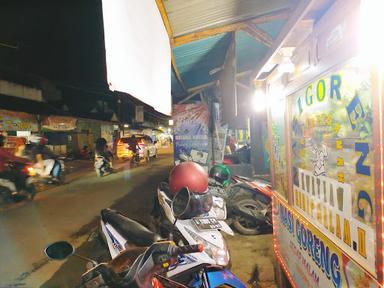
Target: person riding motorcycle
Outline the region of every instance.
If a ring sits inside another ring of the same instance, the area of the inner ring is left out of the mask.
[[[98,138],[95,143],[95,153],[97,156],[101,156],[105,158],[107,160],[105,161],[111,162],[111,161],[113,157],[112,153],[108,150],[107,142],[105,138]]]
[[[25,164],[29,163],[28,159],[23,158],[15,156],[4,148],[5,142],[6,139],[4,135],[0,135],[0,186],[8,188],[11,192],[15,192],[23,190],[27,187],[25,187],[26,184],[21,174],[16,173],[8,170],[7,165],[8,162],[13,162]]]
[[[139,154],[138,150],[140,150],[140,146],[138,145],[138,141],[134,134],[132,136],[128,138],[129,151],[130,150],[131,150],[133,155],[132,159],[136,161],[139,159]]]
[[[95,166],[96,172],[99,177],[112,173],[112,161],[113,155],[108,149],[107,142],[105,138],[98,138],[95,143]]]
[[[47,138],[38,135],[34,135],[29,138],[29,142],[33,144],[30,150],[32,161],[36,162],[35,167],[39,172],[40,170],[40,175],[44,177],[49,177],[51,174],[53,180],[58,180],[60,175],[60,165],[57,161],[57,157],[46,145],[48,142]]]
[[[208,189],[208,176],[203,167],[198,164],[194,162],[183,162],[173,168],[170,173],[169,178],[169,191],[173,196],[177,194],[180,190],[184,189],[188,189],[191,196],[188,207],[185,212],[181,217],[181,219],[189,219],[209,212],[212,207],[213,203],[212,196]]]

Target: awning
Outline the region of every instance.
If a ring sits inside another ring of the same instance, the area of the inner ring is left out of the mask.
[[[76,118],[63,116],[49,116],[45,118],[44,118],[42,122],[42,128],[47,130],[54,131],[70,131],[75,129],[76,128],[77,120]]]

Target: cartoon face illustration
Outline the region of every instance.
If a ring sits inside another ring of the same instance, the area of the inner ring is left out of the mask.
[[[326,160],[328,157],[328,155],[327,150],[325,145],[323,145],[319,148],[314,144],[313,144],[312,148],[312,152],[314,156],[312,159],[311,159],[314,166],[314,168],[313,172],[314,176],[319,176],[324,175],[326,174],[325,163],[326,165]]]

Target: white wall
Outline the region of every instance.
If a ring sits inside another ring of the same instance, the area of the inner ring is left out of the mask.
[[[152,106],[157,110],[170,115],[171,109],[171,54],[168,36],[161,17],[160,13],[154,0],[102,0],[104,24],[108,82],[111,90],[122,91],[128,93],[146,103]]]

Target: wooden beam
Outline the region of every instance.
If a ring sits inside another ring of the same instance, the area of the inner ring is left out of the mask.
[[[160,13],[165,27],[169,37],[170,41],[172,42],[173,37],[173,33],[170,24],[165,7],[162,0],[156,0],[156,3],[158,7]]]
[[[258,17],[255,18],[251,20],[254,24],[260,24],[269,22],[277,20],[283,20],[288,19],[291,11],[290,9],[282,9],[269,14]]]
[[[248,23],[246,27],[242,29],[244,31],[254,38],[258,41],[262,43],[266,46],[268,47],[272,47],[273,42],[273,38],[266,32],[250,22],[251,23]]]
[[[163,1],[164,0],[156,0],[156,3],[158,7],[160,13],[165,27],[168,34],[171,46],[172,46],[173,40],[173,33],[170,24],[165,7]],[[189,91],[182,80],[181,76],[176,64],[173,53],[171,48],[171,61],[172,69],[174,72],[178,81],[183,89],[186,91]]]
[[[213,81],[197,86],[193,87],[189,89],[188,88],[188,92],[193,93],[196,91],[201,90],[203,90],[209,87],[213,86],[217,84],[217,81]]]
[[[238,22],[218,27],[206,29],[201,31],[198,31],[180,36],[174,38],[172,43],[173,47],[183,45],[191,42],[196,41],[203,39],[223,33],[231,32],[239,30],[247,27],[250,20],[251,21],[256,24],[266,23],[270,21],[283,19],[287,19],[289,15],[289,9],[283,9],[285,10],[280,10],[270,14],[256,17],[251,19],[247,21]]]
[[[201,93],[205,88],[200,88],[202,89],[199,89],[185,97],[185,98],[179,101],[178,104],[181,104],[191,99],[195,96]]]
[[[178,69],[176,64],[175,61],[173,53],[171,51],[171,60],[172,68],[174,72],[176,77],[183,89],[183,90],[188,91],[188,90],[181,78],[181,76]]]
[[[212,86],[216,85],[218,81],[212,81],[201,85],[190,88],[188,90],[189,93],[192,93],[198,90],[205,89]],[[254,71],[250,70],[248,70],[236,74],[236,78],[240,78],[247,75],[251,74]]]
[[[242,83],[238,81],[236,81],[236,85],[242,88],[243,88],[248,91],[252,91],[253,89],[252,87],[248,86],[247,85]]]
[[[252,74],[252,78],[256,79],[262,72],[263,67],[266,65],[269,60],[277,54],[279,50],[283,45],[284,43],[292,33],[296,26],[306,14],[309,10],[316,0],[301,0],[291,14],[288,20],[281,30],[277,37],[274,41],[272,46],[267,53],[259,63],[256,68]]]
[[[232,32],[241,29],[247,25],[243,22],[240,22],[232,24],[226,25],[220,27],[212,28],[197,32],[195,32],[174,38],[173,47],[174,47],[186,44],[192,42],[207,38],[213,36],[223,33]]]

